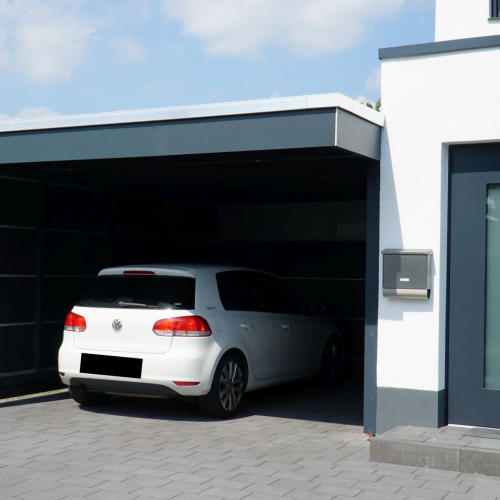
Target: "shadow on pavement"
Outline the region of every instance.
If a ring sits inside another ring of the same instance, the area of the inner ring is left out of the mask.
[[[336,423],[361,426],[363,421],[363,384],[356,380],[346,380],[333,390],[323,390],[315,388],[315,381],[306,380],[294,383],[248,393],[241,413],[230,420],[237,420],[245,417],[256,416],[267,416],[271,417]],[[160,399],[113,397],[109,403],[100,407],[79,407],[83,411],[104,414],[109,414],[139,418],[147,418],[159,420],[188,421],[192,422],[214,420],[204,416],[195,402],[176,399]]]

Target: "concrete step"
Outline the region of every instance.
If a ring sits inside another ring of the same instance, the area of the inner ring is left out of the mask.
[[[377,462],[432,468],[461,472],[494,476],[500,476],[500,439],[490,439],[463,435],[471,429],[464,427],[447,426],[437,429],[433,429],[410,426],[398,427],[378,436],[372,438],[370,445],[370,460]]]

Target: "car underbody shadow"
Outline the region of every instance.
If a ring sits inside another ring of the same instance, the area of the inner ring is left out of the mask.
[[[316,421],[358,426],[362,426],[363,398],[363,390],[362,381],[355,379],[344,380],[336,387],[330,390],[324,390],[317,388],[317,382],[313,379],[247,393],[242,411],[231,420],[235,420],[257,416]],[[80,406],[82,411],[131,417],[170,421],[203,422],[209,421],[218,422],[223,421],[205,417],[201,412],[195,399],[188,401],[180,399],[158,399],[114,396],[108,403],[102,406]]]

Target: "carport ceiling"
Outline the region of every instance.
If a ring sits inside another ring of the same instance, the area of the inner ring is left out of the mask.
[[[199,202],[234,202],[261,199],[364,199],[366,188],[364,180],[366,168],[378,162],[380,153],[381,115],[343,96],[331,95],[182,108],[59,118],[44,120],[10,122],[0,125],[0,173],[59,183],[67,183],[102,189],[184,199],[190,197]]]

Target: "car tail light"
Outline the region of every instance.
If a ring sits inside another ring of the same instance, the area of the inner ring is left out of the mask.
[[[182,382],[174,381],[174,384],[178,386],[183,386],[187,387],[193,386],[197,386],[201,383],[199,382]]]
[[[130,270],[129,271],[125,271],[124,270],[123,275],[155,275],[156,273],[152,271],[131,270]]]
[[[175,318],[163,319],[156,322],[153,328],[154,333],[159,336],[170,336],[193,337],[203,337],[210,336],[212,332],[208,323],[204,318],[197,316],[187,316]]]
[[[68,331],[79,332],[84,332],[87,326],[86,321],[84,317],[77,314],[71,312],[67,315],[65,323],[64,330]]]

